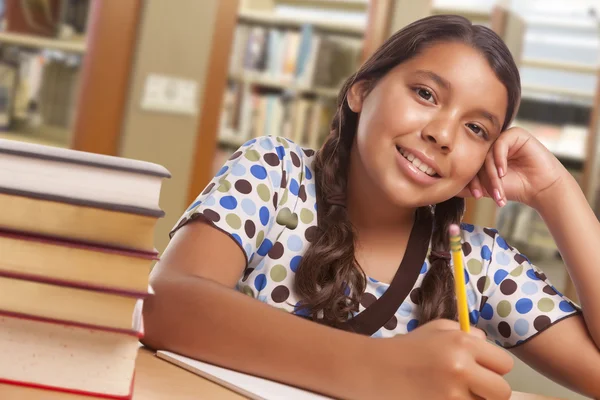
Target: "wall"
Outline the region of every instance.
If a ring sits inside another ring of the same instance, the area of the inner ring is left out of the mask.
[[[175,2],[160,0],[145,0],[133,67],[131,84],[122,131],[119,156],[150,161],[163,165],[172,173],[172,178],[164,181],[161,197],[161,207],[167,215],[158,222],[155,237],[155,245],[159,252],[163,251],[168,242],[168,233],[187,206],[187,189],[191,174],[191,167],[195,148],[197,123],[201,115],[187,115],[145,111],[140,108],[142,94],[146,77],[152,72],[196,81],[198,85],[199,100],[198,109],[202,110],[204,88],[214,27],[214,18],[219,0],[179,0]]]

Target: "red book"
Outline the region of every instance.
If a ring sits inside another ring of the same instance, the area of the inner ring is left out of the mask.
[[[134,379],[135,362],[139,345],[139,338],[143,336],[143,322],[139,311],[134,322],[135,329],[128,333],[83,327],[51,321],[44,321],[0,313],[0,352],[3,356],[0,360],[0,396],[3,392],[1,383],[10,386],[19,386],[112,399],[131,399]]]
[[[17,274],[10,276],[0,276],[0,313],[14,315],[21,315],[44,320],[57,321],[70,324],[128,332],[135,328],[132,324],[132,317],[142,297],[140,293],[132,293],[109,290],[76,287],[68,284],[31,279],[31,277]],[[152,289],[148,287],[151,294]]]
[[[24,234],[0,228],[0,276],[19,276],[23,278],[68,286],[127,293],[142,297],[146,295],[150,270],[153,261],[158,260],[158,252],[146,252],[113,248],[76,241],[31,234]]]

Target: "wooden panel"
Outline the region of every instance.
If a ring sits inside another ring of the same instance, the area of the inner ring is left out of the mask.
[[[339,11],[358,12],[364,12],[368,6],[363,0],[342,0],[344,1],[336,0],[277,0],[278,5],[302,7],[317,9],[327,9]],[[383,3],[388,0],[376,0],[374,1]]]
[[[431,14],[432,10],[432,0],[421,0],[417,1],[411,0],[394,0],[391,12],[390,10],[391,20],[388,36],[390,36],[397,31],[417,20],[425,17]]]
[[[202,107],[198,123],[195,154],[193,159],[192,174],[188,191],[188,204],[192,202],[213,177],[213,161],[216,153],[222,102],[227,81],[229,68],[229,59],[237,21],[239,0],[219,1],[215,22],[215,29],[206,81],[204,96],[205,100]]]
[[[165,249],[169,241],[168,234],[188,205],[188,191],[193,171],[198,122],[202,119],[200,112],[206,101],[213,100],[204,97],[215,30],[215,20],[220,0],[177,0],[178,7],[173,7],[171,2],[162,0],[143,0],[144,9],[139,25],[137,39],[119,145],[119,156],[149,161],[165,166],[171,173],[171,179],[164,180],[159,203],[166,215],[157,222],[155,233],[155,246],[160,252]],[[188,80],[196,83],[197,107],[195,115],[147,110],[141,107],[148,78],[152,74]]]
[[[524,19],[514,12],[507,11],[504,15],[500,14],[500,11],[497,11],[496,18],[492,20],[495,24],[495,30],[502,38],[511,52],[516,64],[520,67],[521,64],[526,26]]]
[[[362,58],[364,62],[378,49],[389,36],[389,32],[392,21],[391,21],[393,6],[393,0],[370,0],[368,5],[367,14],[367,24],[364,36]]]
[[[77,113],[75,117],[71,147],[78,150],[117,156],[126,99],[129,86],[129,79],[141,10],[141,0],[113,1],[93,0],[91,7],[91,14],[88,32],[87,52],[83,62]]]
[[[507,15],[508,11],[504,7],[500,6],[494,6],[491,13],[490,18],[490,26],[493,31],[497,33],[500,37],[504,37],[506,28],[507,20]]]
[[[466,204],[465,205],[466,209],[462,221],[466,223],[473,224],[475,223],[475,218],[477,206],[477,201],[474,197],[470,197],[465,199]]]

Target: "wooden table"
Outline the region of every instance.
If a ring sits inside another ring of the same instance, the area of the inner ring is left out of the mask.
[[[240,400],[246,398],[240,395],[214,383],[158,358],[150,351],[144,348],[140,348],[136,364],[136,377],[133,400],[193,400],[200,399],[223,400]],[[13,386],[5,385],[0,385],[0,399],[5,400],[91,400],[91,397],[71,395],[67,396],[48,391],[44,392],[29,388],[25,397],[21,387],[17,395]],[[538,395],[513,392],[512,400],[554,400],[551,398]]]

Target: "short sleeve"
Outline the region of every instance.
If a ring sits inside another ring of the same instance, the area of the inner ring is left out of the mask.
[[[282,168],[287,153],[276,140],[270,137],[249,140],[232,154],[212,180],[183,214],[170,232],[170,238],[184,225],[193,218],[202,217],[218,229],[229,235],[243,250],[247,262],[252,259],[274,223],[280,188],[283,187]]]
[[[530,262],[527,257],[511,246],[494,230],[485,228],[483,234],[485,238],[481,246],[480,257],[485,270],[485,277],[477,281],[477,289],[481,294],[481,299],[477,325],[487,333],[489,339],[502,347],[509,348],[516,346],[530,339],[563,319],[581,312],[581,308],[557,290],[542,271]]]

